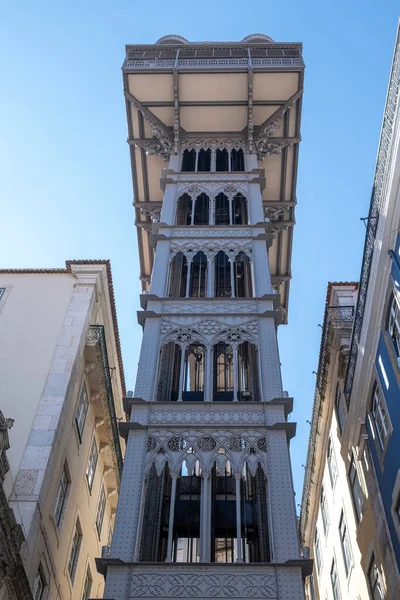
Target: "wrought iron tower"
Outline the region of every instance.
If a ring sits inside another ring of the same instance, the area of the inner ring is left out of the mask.
[[[279,44],[259,33],[236,43],[191,43],[179,36],[167,36],[150,46],[128,46],[123,70],[143,292],[139,317],[144,332],[134,397],[124,399],[129,421],[120,427],[128,443],[110,558],[98,561],[106,577],[105,597],[117,600],[160,598],[243,598],[295,600],[304,599],[303,578],[310,566],[300,551],[288,444],[295,431],[295,424],[287,421],[293,402],[282,389],[276,327],[287,320],[289,282],[304,64],[300,44]]]

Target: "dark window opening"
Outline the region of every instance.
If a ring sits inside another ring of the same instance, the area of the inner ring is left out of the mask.
[[[182,252],[178,252],[173,258],[170,265],[169,295],[169,297],[186,297],[187,272],[187,258]]]
[[[204,387],[205,350],[204,346],[200,344],[190,344],[185,352],[184,378],[183,385],[183,392],[182,397],[183,401],[203,401]]]
[[[198,152],[198,158],[197,171],[200,172],[209,172],[211,168],[211,150],[209,149],[200,149]]]
[[[232,200],[233,206],[232,205],[233,219],[233,225],[243,225],[248,224],[247,199],[239,192]]]
[[[221,193],[216,196],[215,201],[215,225],[230,225],[230,220],[229,199],[225,194]]]
[[[192,215],[192,199],[188,194],[184,194],[178,199],[177,203],[176,220],[176,225],[182,226],[191,225]]]
[[[251,270],[250,259],[244,252],[240,252],[237,256],[234,263],[234,271],[235,293],[235,297],[239,298],[252,297],[253,294],[252,291]]]
[[[207,268],[208,264],[207,257],[201,250],[193,257],[191,265],[190,281],[189,292],[189,297],[195,297],[199,298],[206,297],[207,277]]]
[[[256,345],[246,341],[238,346],[238,397],[240,401],[260,401],[258,379],[258,357]]]
[[[219,172],[225,171],[229,171],[229,154],[227,150],[225,149],[217,149],[216,152],[216,171]]]
[[[197,197],[195,202],[194,217],[194,225],[209,225],[209,205],[210,203],[209,198],[204,192]]]
[[[244,165],[244,153],[242,149],[233,149],[231,152],[231,171],[243,171],[245,170]]]
[[[227,255],[223,251],[219,251],[215,258],[215,297],[231,297],[232,293],[231,284],[231,267],[230,262]]]
[[[214,362],[213,367],[213,379],[214,401],[233,401],[234,380],[233,351],[232,347],[224,342],[218,342],[213,349],[213,358]]]
[[[179,345],[173,342],[170,342],[162,347],[160,352],[159,369],[159,375],[157,395],[157,400],[162,402],[177,401],[179,392],[180,370],[181,367],[182,351]]]
[[[196,151],[193,149],[189,150],[185,149],[183,153],[182,164],[182,169],[180,169],[184,172],[193,172],[195,171],[196,159]]]

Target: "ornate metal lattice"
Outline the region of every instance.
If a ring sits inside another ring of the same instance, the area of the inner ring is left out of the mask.
[[[204,436],[199,439],[197,443],[197,446],[201,451],[206,452],[210,452],[215,449],[217,444],[214,438],[210,436]]]
[[[226,443],[226,447],[230,450],[234,452],[240,452],[244,450],[247,446],[247,444],[246,440],[240,437],[236,436],[234,437],[229,439]]]

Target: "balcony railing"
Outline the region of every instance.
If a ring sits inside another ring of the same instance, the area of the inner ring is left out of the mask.
[[[119,435],[113,394],[107,350],[104,330],[104,326],[100,325],[91,325],[87,337],[87,341],[94,343],[99,343],[100,356],[102,368],[102,372],[107,398],[107,403],[110,419],[110,423],[119,473],[121,476],[123,463],[121,449],[119,439]]]

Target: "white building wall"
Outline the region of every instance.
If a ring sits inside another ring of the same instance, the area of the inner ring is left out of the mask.
[[[333,447],[334,457],[337,468],[337,478],[333,487],[332,485],[326,460],[322,480],[322,484],[325,491],[328,517],[328,525],[326,535],[324,533],[320,504],[319,507],[317,521],[317,529],[320,541],[322,562],[319,574],[316,566],[315,549],[313,545],[313,553],[315,565],[314,569],[320,600],[334,600],[331,581],[331,567],[334,559],[338,571],[340,590],[342,600],[370,600],[369,593],[364,572],[361,565],[361,555],[358,544],[357,535],[358,524],[356,518],[352,497],[350,491],[345,463],[341,455],[341,444],[338,435],[338,426],[335,412],[333,413],[329,435]],[[348,575],[346,573],[340,537],[339,526],[342,510],[345,518],[351,548],[352,560]]]
[[[0,387],[1,409],[5,417],[15,419],[14,427],[9,432],[10,448],[7,453],[10,469],[6,476],[4,488],[9,497],[19,469],[24,451],[48,375],[49,369],[57,344],[57,340],[63,324],[73,291],[74,277],[63,274],[0,274],[0,287],[6,287],[6,298],[0,309]]]
[[[89,568],[92,579],[91,598],[102,598],[104,579],[96,570],[95,559],[101,555],[102,546],[107,545],[113,525],[118,495],[116,472],[110,467],[112,439],[107,434],[97,372],[86,362],[87,350],[86,342],[89,326],[99,324],[104,326],[109,365],[113,367],[112,384],[117,418],[123,419],[121,373],[106,268],[104,264],[71,265],[71,272],[33,273],[0,273],[0,287],[7,287],[7,298],[1,303],[0,324],[1,377],[0,386],[10,394],[2,396],[2,407],[6,416],[16,420],[9,432],[10,448],[7,452],[11,468],[6,477],[10,501],[18,522],[22,525],[27,544],[24,555],[25,567],[31,586],[40,566],[46,582],[43,600],[68,598],[81,600],[85,578]],[[61,474],[66,463],[68,468],[70,482],[60,524],[55,523],[54,508]],[[74,582],[68,576],[68,563],[77,517],[82,527],[82,540]],[[75,420],[76,407],[84,381],[90,401],[81,441],[78,437]],[[92,439],[96,439],[99,454],[91,490],[85,477]],[[102,486],[106,492],[105,512],[100,537],[95,522]],[[14,403],[8,400],[13,393]],[[7,399],[5,409],[3,399]]]

